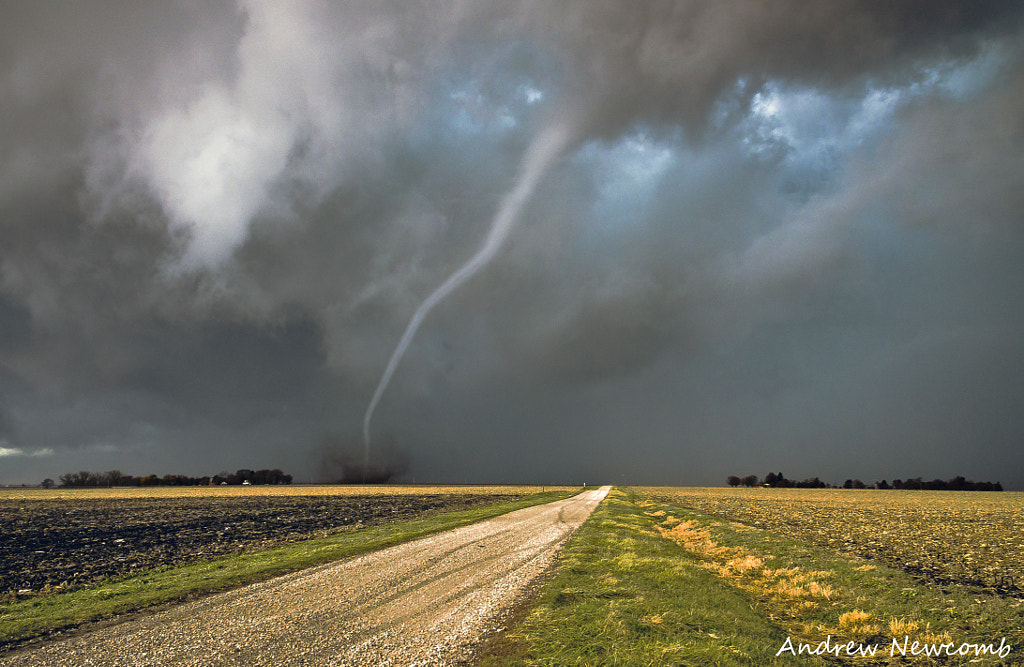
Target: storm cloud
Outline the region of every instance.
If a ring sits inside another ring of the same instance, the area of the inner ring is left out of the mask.
[[[532,190],[494,258],[427,314],[378,406],[373,427],[407,459],[406,478],[421,481],[587,481],[718,484],[728,475],[782,471],[790,478],[969,477],[1024,489],[1024,343],[1024,39],[1019,2],[878,1],[470,2],[98,3],[70,7],[4,2],[0,47],[0,483],[30,482],[76,469],[209,474],[225,468],[281,468],[303,481],[322,478],[323,442],[358,440],[365,410],[406,325],[421,302],[479,249],[534,140],[554,127],[569,137]]]

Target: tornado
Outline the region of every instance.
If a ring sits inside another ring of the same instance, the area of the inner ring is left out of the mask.
[[[502,199],[494,217],[488,234],[478,251],[464,264],[454,272],[422,302],[413,314],[402,336],[391,355],[366,411],[363,422],[364,450],[364,466],[368,464],[370,447],[370,426],[373,414],[390,382],[397,367],[424,320],[433,308],[474,275],[492,261],[515,225],[525,204],[529,201],[537,185],[571,140],[568,127],[564,125],[555,125],[549,127],[535,137],[526,152],[518,172],[514,186]]]

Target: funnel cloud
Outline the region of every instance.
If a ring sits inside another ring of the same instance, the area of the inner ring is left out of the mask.
[[[515,186],[502,200],[486,237],[481,247],[468,261],[452,274],[435,290],[417,308],[389,360],[364,416],[363,431],[367,459],[370,446],[370,423],[373,413],[398,365],[425,318],[433,308],[459,286],[492,261],[509,234],[541,177],[566,144],[570,135],[564,127],[555,126],[544,131],[533,141],[526,154]]]
[[[300,482],[342,478],[361,456],[397,479],[425,482],[570,482],[724,484],[727,476],[782,471],[791,479],[969,478],[1023,490],[1024,294],[1024,5],[1001,0],[840,0],[812,5],[796,0],[535,2],[275,3],[99,2],[81,8],[3,2],[0,52],[0,484],[36,483],[78,470],[205,475],[222,470],[280,468]]]

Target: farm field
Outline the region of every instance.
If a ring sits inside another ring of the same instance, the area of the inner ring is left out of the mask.
[[[998,593],[1020,595],[1024,590],[1024,493],[1001,492],[909,491],[895,490],[670,488],[648,487],[637,490],[655,500],[673,503],[707,514],[758,528],[851,555],[876,560],[930,582],[965,584]]]
[[[364,495],[368,496],[441,495],[468,495],[491,494],[505,497],[527,495],[548,490],[567,490],[574,487],[559,486],[462,484],[444,485],[412,484],[290,484],[282,485],[174,486],[126,487],[100,488],[61,488],[45,489],[34,487],[0,487],[0,500],[32,499],[55,500],[63,499],[116,498],[172,498],[193,497],[206,498],[267,496],[271,497],[294,496],[345,496]]]
[[[281,545],[361,528],[517,499],[542,490],[532,486],[236,486],[228,487],[160,487],[113,489],[1,489],[0,499],[0,599],[46,594],[153,568],[210,559],[222,555],[254,552]]]

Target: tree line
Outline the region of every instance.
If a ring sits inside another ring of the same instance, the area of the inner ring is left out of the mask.
[[[729,476],[726,482],[732,487],[744,486],[749,487],[758,486],[776,488],[803,488],[886,489],[939,490],[976,491],[1003,491],[1002,483],[968,481],[962,475],[946,480],[935,479],[928,482],[919,477],[905,480],[895,479],[891,484],[885,479],[871,484],[866,484],[858,479],[848,479],[840,486],[826,483],[816,477],[798,481],[789,480],[781,473],[771,472],[760,480],[757,475],[749,475],[745,477]]]
[[[213,476],[191,477],[179,474],[166,474],[162,476],[151,474],[142,477],[127,475],[118,470],[103,472],[82,471],[60,475],[59,487],[110,487],[181,486],[234,485],[247,484],[259,485],[278,484],[290,484],[293,478],[279,469],[264,469],[255,471],[247,469],[240,469],[233,473],[223,471]],[[51,478],[43,481],[42,486],[50,488],[56,485]]]

